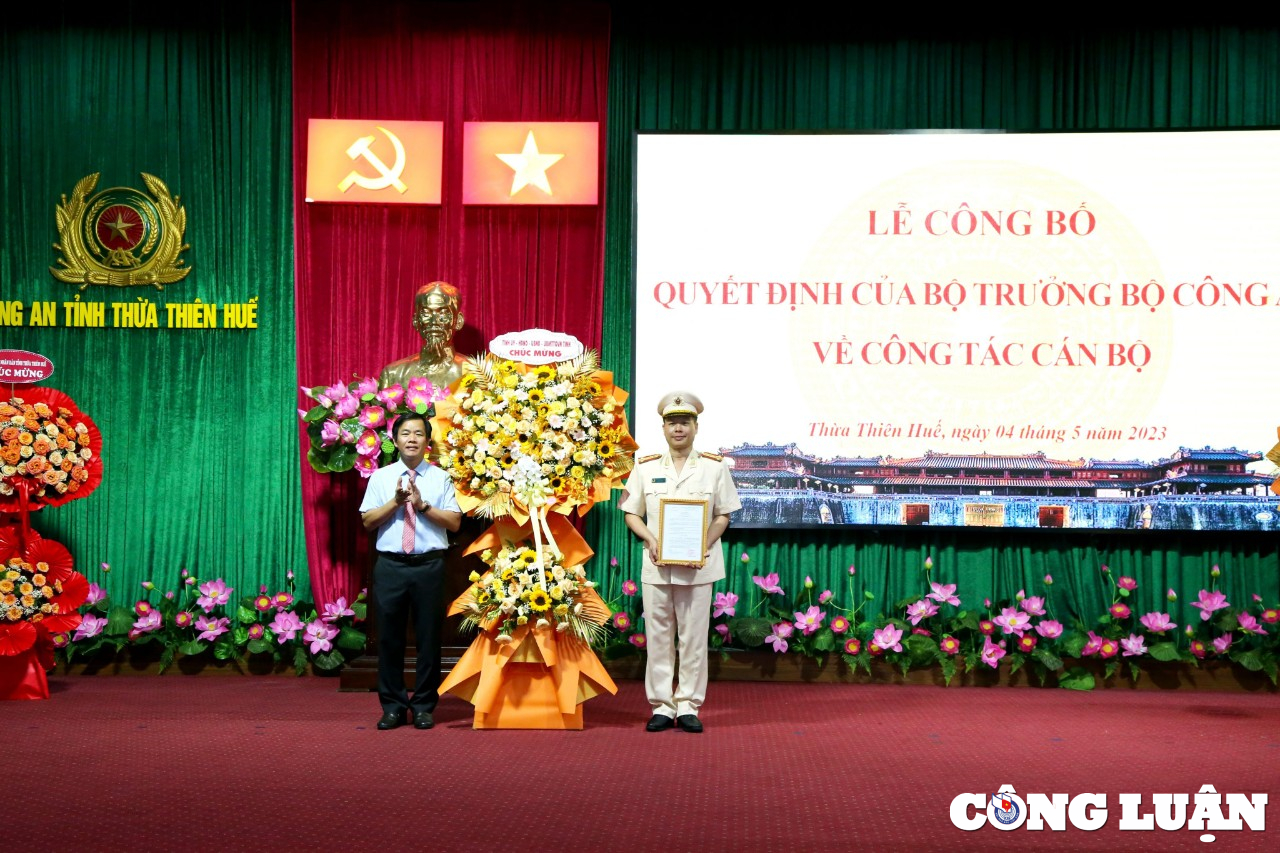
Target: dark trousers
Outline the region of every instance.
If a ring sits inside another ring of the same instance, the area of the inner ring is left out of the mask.
[[[440,678],[441,634],[444,616],[444,551],[424,555],[397,555],[379,552],[373,574],[373,598],[376,609],[379,699],[384,712],[397,713],[409,708],[416,713],[433,711],[437,703]],[[404,678],[407,621],[411,615],[414,621],[417,654],[415,684],[411,700],[407,691]]]

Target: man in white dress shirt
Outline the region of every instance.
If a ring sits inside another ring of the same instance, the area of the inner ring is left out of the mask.
[[[365,530],[376,531],[377,558],[373,572],[372,596],[376,614],[378,657],[378,692],[383,714],[376,727],[380,730],[394,729],[409,721],[410,715],[416,729],[431,729],[440,679],[441,632],[444,615],[444,555],[448,546],[447,531],[457,532],[462,517],[450,476],[426,461],[430,432],[425,416],[411,413],[401,416],[393,427],[393,438],[400,459],[372,473],[360,509]],[[410,699],[404,680],[407,618],[413,614],[417,655],[415,687]]]

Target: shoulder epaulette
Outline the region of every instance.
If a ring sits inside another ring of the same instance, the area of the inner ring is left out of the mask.
[[[650,455],[642,456],[636,460],[636,464],[641,464],[661,458],[661,454],[652,454]]]
[[[700,455],[705,458],[716,461],[723,461],[724,457],[722,455],[709,452],[701,452]]]

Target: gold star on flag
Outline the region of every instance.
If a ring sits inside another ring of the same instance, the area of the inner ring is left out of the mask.
[[[514,171],[512,187],[509,195],[513,196],[527,185],[533,185],[551,196],[552,192],[546,174],[546,170],[564,157],[564,154],[546,154],[539,152],[532,130],[527,136],[523,149],[520,153],[502,154],[495,155]]]

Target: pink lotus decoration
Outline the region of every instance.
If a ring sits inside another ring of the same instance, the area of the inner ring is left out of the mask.
[[[1140,617],[1139,622],[1148,630],[1154,633],[1163,633],[1169,630],[1176,628],[1177,624],[1171,621],[1169,614],[1157,612],[1150,612]]]
[[[901,639],[904,631],[891,623],[873,633],[872,643],[876,646],[885,651],[891,650],[897,652],[902,652]]]
[[[780,578],[778,573],[774,572],[763,576],[753,576],[752,580],[758,586],[767,594],[785,594],[783,589],[779,585]]]
[[[1201,609],[1201,620],[1206,621],[1210,619],[1213,612],[1230,606],[1224,594],[1218,591],[1210,591],[1202,589],[1199,593],[1199,601],[1191,603],[1191,606]]]

